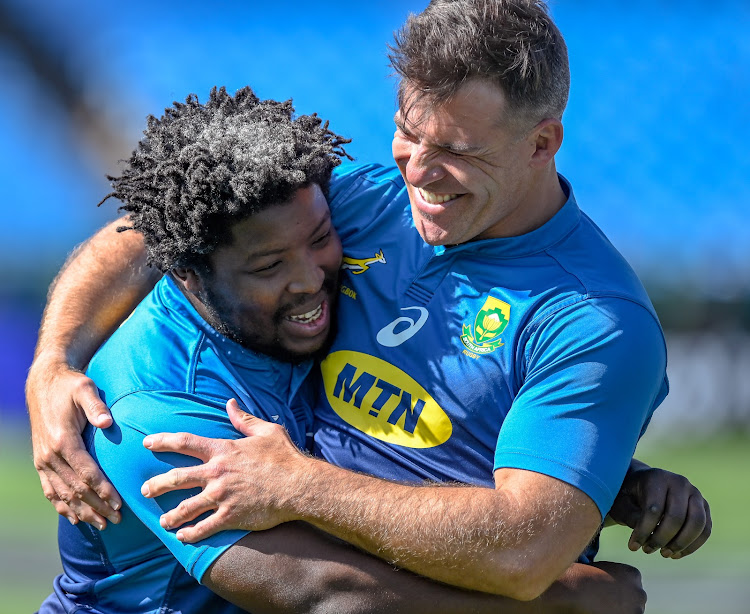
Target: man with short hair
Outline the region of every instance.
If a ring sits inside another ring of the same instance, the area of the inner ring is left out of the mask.
[[[216,508],[215,521],[244,524],[243,515],[266,511],[258,525],[263,528],[291,518],[302,518],[416,572],[468,587],[530,599],[541,593],[585,549],[616,495],[639,435],[666,392],[663,336],[648,298],[632,272],[575,203],[570,185],[555,173],[554,158],[563,137],[560,118],[567,94],[567,63],[564,42],[541,2],[438,0],[408,23],[394,55],[395,67],[403,72],[394,154],[400,173],[366,166],[336,176],[330,193],[335,225],[342,231],[348,267],[341,299],[341,329],[323,369],[317,449],[327,459],[386,478],[461,480],[485,487],[406,487],[338,470],[327,464],[299,456],[272,430],[269,437],[214,444],[245,459],[262,438],[265,451],[284,463],[285,473],[249,460],[257,470],[249,478],[266,488],[251,500],[236,491],[233,502],[198,500],[166,515],[166,525],[198,509]],[[639,543],[678,556],[694,551],[706,538],[711,526],[701,508],[684,507],[700,517],[699,529],[672,522],[675,501],[658,506],[658,530],[640,534]],[[57,352],[86,326],[79,321],[53,341],[38,369],[52,363],[63,374]],[[117,317],[72,347],[82,357]],[[115,270],[126,269],[136,251],[120,243]],[[126,306],[144,290],[140,281],[118,293]],[[53,478],[42,477],[46,492],[55,499]],[[242,473],[227,468],[226,479],[242,481]],[[316,479],[325,479],[326,489],[309,488]],[[155,479],[151,495],[168,488]],[[454,47],[468,44],[466,59]],[[181,447],[151,439],[152,446]]]

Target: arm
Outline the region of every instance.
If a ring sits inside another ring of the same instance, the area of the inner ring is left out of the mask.
[[[208,588],[244,609],[259,614],[274,612],[408,612],[412,614],[474,613],[533,614],[627,614],[644,611],[645,595],[640,584],[640,575],[634,568],[613,563],[603,563],[592,566],[575,564],[542,596],[531,602],[522,602],[498,596],[462,590],[429,581],[403,570],[396,569],[382,561],[358,551],[309,526],[299,523],[289,523],[267,531],[250,534],[226,551],[208,570],[201,580]]]
[[[223,405],[210,399],[188,399],[184,393],[138,392],[121,398],[113,406],[117,422],[110,428],[94,432],[93,443],[97,458],[127,503],[126,513],[135,514],[146,527],[140,527],[131,521],[114,530],[134,532],[116,537],[122,543],[130,535],[139,544],[133,565],[162,555],[165,547],[196,578],[218,594],[253,612],[389,612],[398,611],[438,613],[442,612],[571,613],[625,613],[642,610],[623,609],[623,603],[632,607],[642,603],[643,595],[637,571],[622,565],[610,569],[575,566],[542,598],[529,604],[443,586],[392,567],[304,524],[289,523],[271,530],[245,535],[238,531],[222,532],[194,545],[181,543],[158,521],[162,510],[179,504],[189,493],[171,492],[157,498],[142,498],[138,490],[143,476],[167,469],[178,470],[187,468],[194,460],[182,455],[170,454],[153,454],[140,444],[143,434],[170,422],[191,430],[206,432],[216,437],[240,437],[227,420]],[[146,541],[142,534],[148,530],[154,538]]]
[[[97,426],[106,427],[112,422],[109,412],[98,396],[96,386],[81,372],[99,347],[153,286],[161,275],[145,265],[145,252],[141,235],[134,232],[117,233],[116,228],[127,221],[120,219],[108,225],[74,252],[51,287],[33,363],[26,384],[27,403],[31,425],[34,460],[45,495],[53,504],[58,512],[75,525],[79,518],[105,528],[105,517],[114,522],[119,520],[120,499],[84,449],[80,436],[87,419]]]
[[[197,526],[226,522],[231,515],[233,527],[258,530],[291,520],[304,520],[374,554],[427,577],[461,587],[528,600],[539,596],[578,556],[599,526],[600,517],[595,505],[581,492],[555,479],[525,471],[497,471],[497,489],[453,486],[406,486],[356,474],[299,453],[282,428],[241,412],[235,402],[228,405],[233,424],[249,437],[234,441],[222,441],[182,435],[146,437],[143,444],[155,451],[177,451],[211,461],[208,465],[174,470],[147,482],[141,492],[152,498],[179,486],[183,488],[203,486],[220,475],[225,477],[162,517],[162,527],[178,526],[173,519],[192,520],[232,494],[232,502]],[[177,538],[189,541],[192,528],[178,530]]]

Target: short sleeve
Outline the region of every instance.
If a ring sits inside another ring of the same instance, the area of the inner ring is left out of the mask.
[[[668,389],[666,377],[666,348],[661,328],[653,314],[642,306],[629,300],[604,297],[580,301],[543,318],[537,326],[531,326],[519,367],[524,374],[523,382],[499,433],[495,456],[495,468],[508,467],[539,472],[564,481],[582,490],[596,503],[603,518],[608,512],[621,485],[639,438],[643,433],[654,410],[665,397]]]
[[[245,535],[246,531],[224,531],[194,544],[181,543],[175,536],[176,530],[166,530],[160,526],[159,519],[162,514],[174,508],[183,500],[198,493],[200,489],[178,490],[150,500],[142,496],[140,490],[143,483],[155,475],[164,473],[173,468],[199,464],[199,460],[188,456],[172,453],[154,453],[143,447],[142,441],[146,435],[161,432],[187,432],[211,438],[237,439],[243,436],[231,424],[222,403],[190,394],[173,392],[136,392],[117,400],[112,407],[114,423],[110,428],[94,431],[92,453],[127,505],[143,524],[165,545],[187,572],[199,581],[210,565],[229,547]]]

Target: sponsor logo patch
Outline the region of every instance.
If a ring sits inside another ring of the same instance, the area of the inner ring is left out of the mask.
[[[396,366],[374,356],[354,351],[337,351],[328,355],[321,365],[321,369],[327,398],[335,413],[353,427],[379,440],[411,448],[428,448],[437,446],[447,441],[452,433],[452,424],[447,414],[420,384]]]

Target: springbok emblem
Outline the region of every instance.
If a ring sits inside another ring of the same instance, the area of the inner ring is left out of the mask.
[[[356,275],[363,273],[369,269],[371,264],[380,263],[386,263],[386,259],[381,248],[379,252],[375,253],[374,257],[370,258],[359,259],[347,257],[344,257],[341,267],[343,269],[349,269]]]

